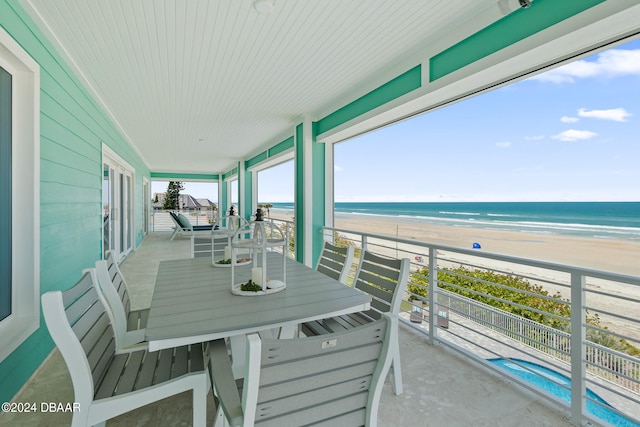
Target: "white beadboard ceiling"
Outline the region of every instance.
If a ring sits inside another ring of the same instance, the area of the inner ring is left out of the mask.
[[[292,134],[294,126],[305,117],[316,120],[423,60],[418,54],[428,48],[429,44],[496,2],[487,0],[275,0],[272,14],[260,14],[254,9],[252,0],[23,0],[24,5],[81,79],[116,122],[125,136],[136,148],[153,172],[223,173],[234,167],[239,159],[247,159]]]

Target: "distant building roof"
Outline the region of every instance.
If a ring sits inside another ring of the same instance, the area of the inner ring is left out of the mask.
[[[205,207],[216,206],[216,204],[210,200],[206,198],[199,198],[195,200],[202,206]]]
[[[192,196],[188,194],[179,194],[179,209],[185,209],[189,210],[191,209],[206,208],[208,209],[216,205],[215,203],[206,198],[201,198],[197,199]],[[165,197],[166,193],[154,193],[153,200],[158,200],[152,203],[152,207],[155,209],[162,209],[164,204]]]

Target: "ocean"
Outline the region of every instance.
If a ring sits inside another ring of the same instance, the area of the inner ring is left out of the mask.
[[[467,227],[487,228],[492,229],[591,237],[605,239],[640,240],[640,202],[461,202],[441,203],[419,202],[388,202],[384,203],[368,202],[336,202],[335,207],[336,215],[369,215],[392,218],[402,218],[423,223]],[[273,203],[273,207],[284,213],[293,215],[293,203]]]

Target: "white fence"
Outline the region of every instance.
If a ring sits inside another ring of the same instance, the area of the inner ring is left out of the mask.
[[[445,290],[439,289],[437,298],[438,306],[449,308],[450,313],[466,318],[488,328],[564,362],[570,363],[571,334],[487,305]],[[588,371],[601,378],[635,393],[640,393],[640,360],[615,350],[587,341],[585,353],[585,360],[588,364]]]

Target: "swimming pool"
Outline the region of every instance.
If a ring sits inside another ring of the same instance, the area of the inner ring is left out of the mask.
[[[555,371],[540,365],[518,359],[514,359],[519,365],[507,359],[498,358],[487,360],[497,366],[568,402],[570,402],[570,392],[571,382],[570,378]],[[626,427],[640,427],[640,424],[634,422],[626,418],[607,408],[611,406],[591,390],[587,389],[587,397],[606,406],[601,406],[587,399],[586,405],[587,411],[593,415],[615,426]]]

